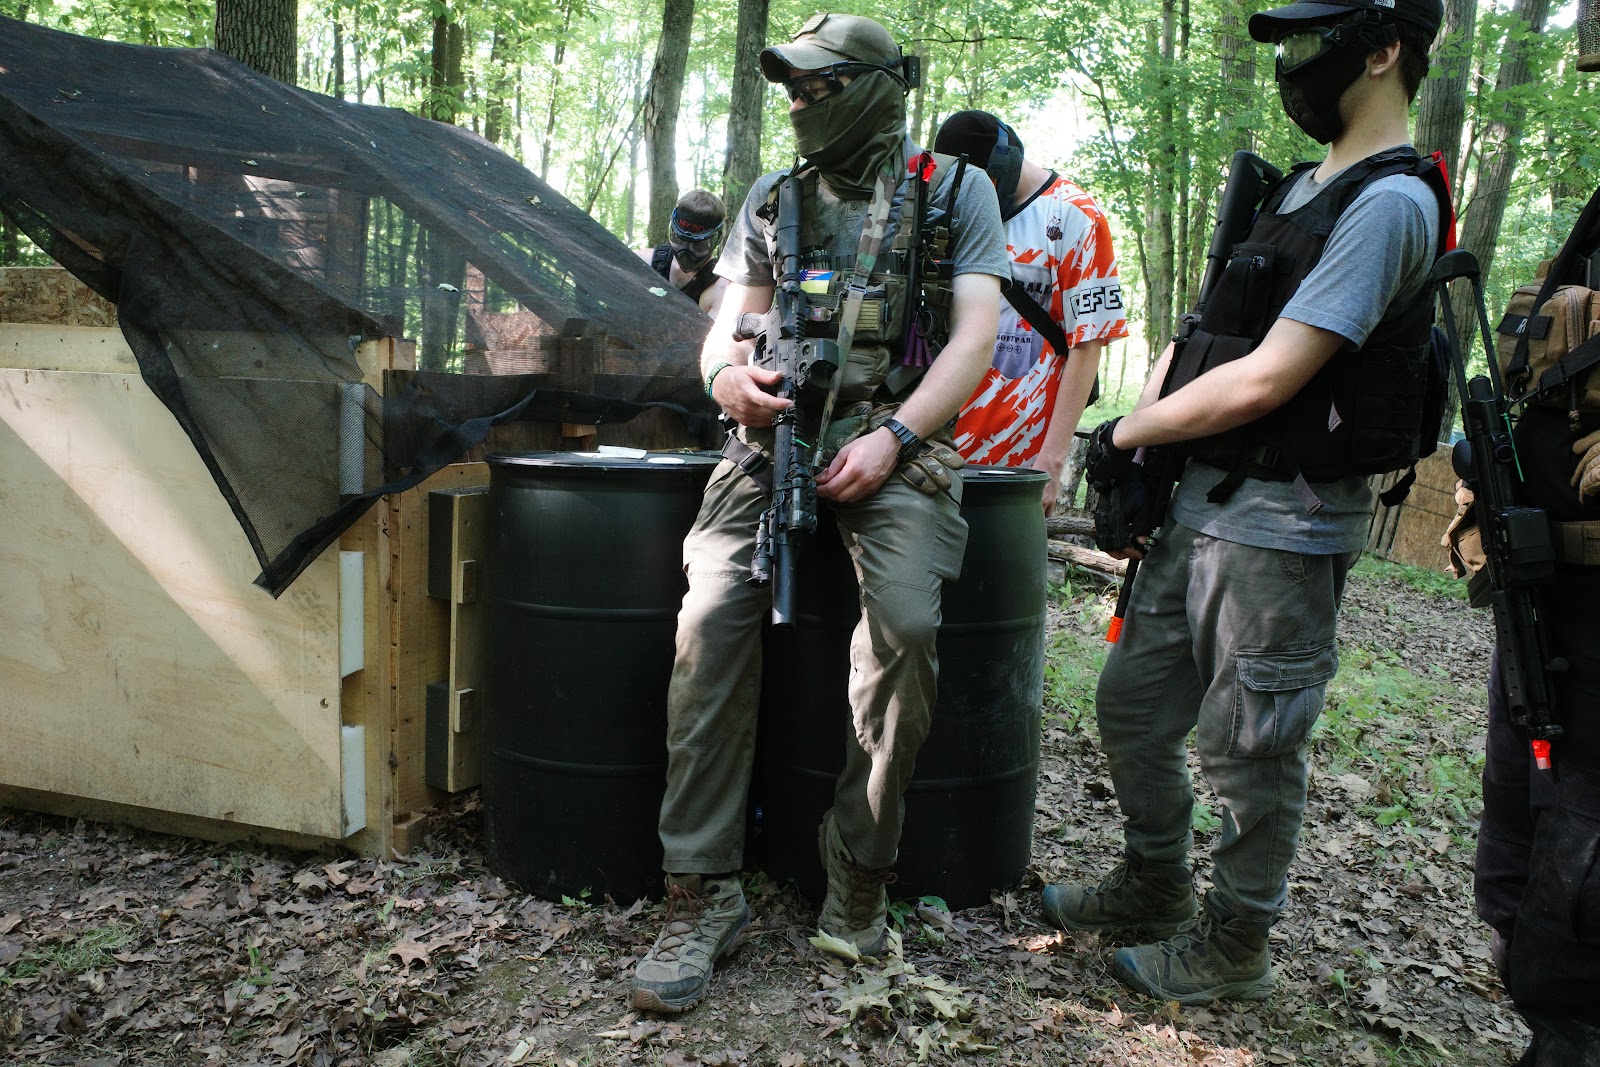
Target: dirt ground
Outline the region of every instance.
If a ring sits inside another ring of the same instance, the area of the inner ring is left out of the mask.
[[[1131,995],[1107,971],[1107,950],[1091,936],[1062,936],[1037,918],[1039,881],[1095,877],[1119,856],[1116,804],[1087,712],[1107,609],[1107,592],[1081,573],[1054,600],[1033,877],[986,907],[950,915],[929,904],[904,905],[904,957],[881,967],[846,967],[813,949],[814,912],[791,890],[751,878],[757,935],[716,974],[708,1003],[680,1018],[640,1017],[626,1008],[627,979],[661,922],[661,906],[644,902],[544,902],[509,888],[485,869],[475,795],[443,814],[424,851],[387,862],[219,845],[0,810],[0,1062],[67,1064],[544,1064],[777,1065],[934,1063],[1211,1064],[1508,1064],[1526,1036],[1499,990],[1471,904],[1471,849],[1477,816],[1487,619],[1394,567],[1364,565],[1352,581],[1342,626],[1342,671],[1316,738],[1311,801],[1287,913],[1272,935],[1278,990],[1265,1002],[1188,1010]],[[1195,830],[1203,846],[1217,823],[1202,781]]]

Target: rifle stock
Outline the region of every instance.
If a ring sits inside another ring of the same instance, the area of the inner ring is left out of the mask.
[[[1281,178],[1281,172],[1263,159],[1244,149],[1234,152],[1219,204],[1195,308],[1181,317],[1175,345],[1185,344],[1195,331],[1235,245],[1249,232],[1255,211],[1267,188]],[[1139,448],[1132,461],[1149,494],[1148,514],[1152,533],[1165,523],[1166,512],[1182,463],[1182,456],[1169,449]],[[1115,644],[1120,638],[1140,560],[1132,557],[1126,570],[1106,639]],[[1169,377],[1177,354],[1168,366]]]
[[[1474,507],[1487,565],[1470,583],[1472,606],[1492,608],[1501,655],[1501,672],[1512,721],[1528,730],[1537,767],[1550,769],[1550,743],[1563,734],[1556,716],[1554,676],[1567,669],[1565,662],[1550,655],[1541,602],[1540,587],[1554,576],[1555,554],[1547,512],[1523,503],[1524,481],[1512,431],[1512,407],[1499,376],[1478,264],[1469,251],[1455,250],[1438,259],[1431,276],[1438,290],[1449,353],[1461,395],[1464,438],[1452,451],[1454,470],[1474,492]],[[1459,278],[1469,279],[1475,301],[1479,328],[1485,344],[1489,374],[1467,378],[1447,282]]]

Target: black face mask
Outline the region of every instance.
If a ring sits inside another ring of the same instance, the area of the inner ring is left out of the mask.
[[[1364,72],[1371,49],[1362,44],[1353,44],[1331,50],[1326,56],[1306,64],[1289,75],[1282,74],[1280,61],[1277,78],[1282,104],[1290,119],[1309,136],[1321,144],[1328,144],[1344,131],[1344,123],[1339,114],[1339,101],[1343,94]]]

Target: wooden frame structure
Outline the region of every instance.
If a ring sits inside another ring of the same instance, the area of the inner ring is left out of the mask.
[[[406,853],[419,844],[428,808],[478,781],[473,679],[476,671],[476,562],[482,538],[486,447],[413,489],[381,499],[276,600],[252,583],[260,567],[243,532],[186,435],[146,385],[120,332],[110,325],[81,326],[83,300],[54,293],[37,316],[53,324],[0,321],[0,633],[0,772],[0,805],[99,818],[211,839],[249,838],[298,846],[340,845],[368,854]],[[588,448],[597,440],[651,446],[687,444],[655,418],[629,428],[522,424],[489,448]],[[367,382],[381,390],[385,370],[408,369],[411,345],[385,339],[357,352]],[[82,288],[62,270],[0,270],[0,295]],[[13,298],[5,317],[26,317]]]

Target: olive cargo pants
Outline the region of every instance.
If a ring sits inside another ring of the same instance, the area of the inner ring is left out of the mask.
[[[896,860],[903,810],[901,801],[930,722],[937,676],[936,645],[943,583],[959,576],[968,528],[959,513],[960,478],[955,479],[949,494],[924,495],[893,474],[873,496],[849,505],[831,505],[860,588],[862,619],[852,634],[848,691],[854,731],[846,740],[846,766],[837,783],[834,809],[842,837],[858,863],[869,868],[889,868]],[[770,587],[747,585],[756,527],[767,500],[760,486],[725,459],[711,475],[696,522],[684,544],[684,565],[689,585],[678,619],[675,663],[668,696],[668,772],[659,825],[666,872],[720,874],[742,867],[747,797],[753,763],[761,668],[761,629],[771,606]]]
[[[1336,668],[1335,625],[1351,554],[1317,556],[1242,545],[1207,536],[1174,522],[1139,570],[1122,640],[1113,648],[1097,685],[1097,721],[1123,819],[1126,848],[1151,863],[1188,864],[1194,796],[1186,759],[1186,737],[1195,727],[1198,762],[1222,805],[1220,837],[1212,851],[1214,890],[1233,915],[1270,923],[1283,906],[1307,795],[1306,742]]]

